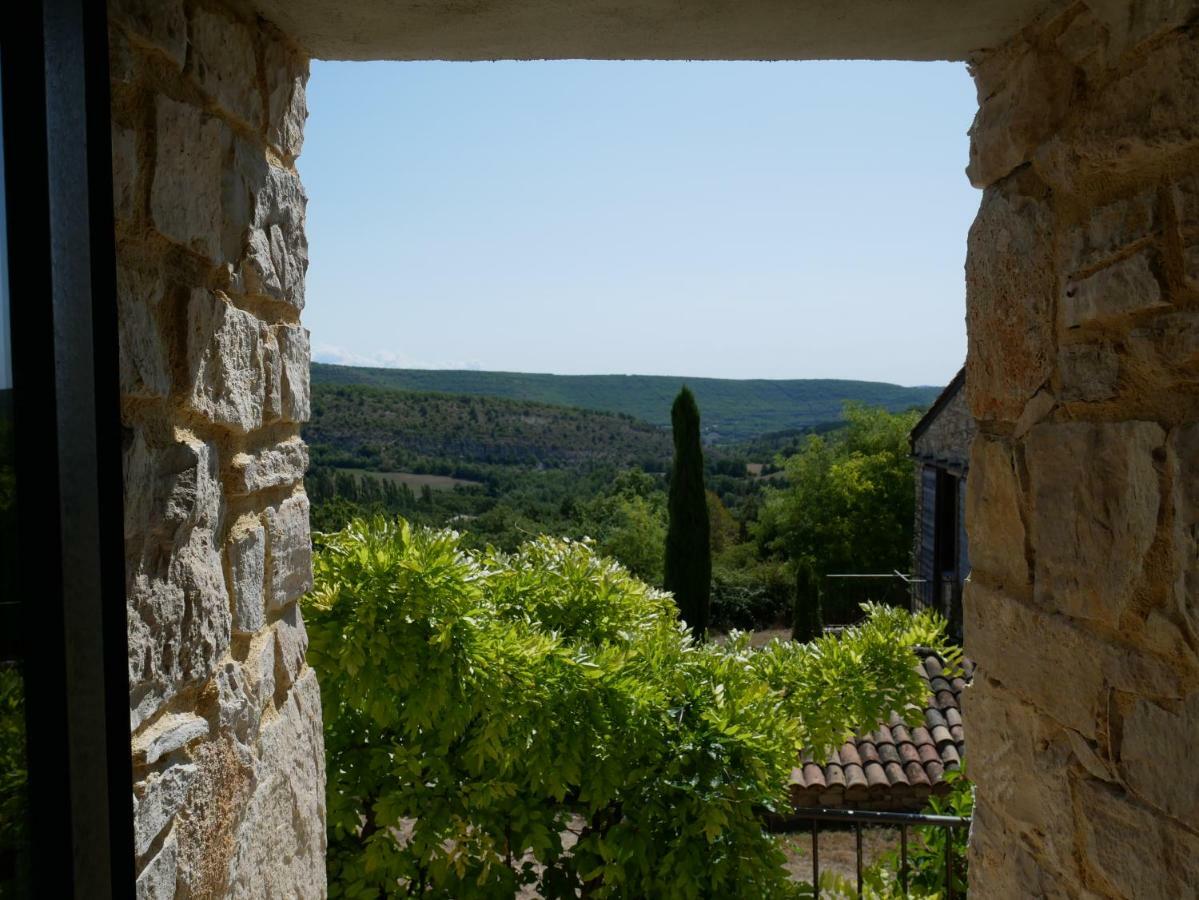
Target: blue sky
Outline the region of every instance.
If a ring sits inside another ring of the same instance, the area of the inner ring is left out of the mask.
[[[576,61],[523,63],[314,63],[308,89],[309,117],[299,168],[308,193],[310,259],[305,316],[316,359],[357,364],[569,373],[631,373],[748,378],[844,377],[933,385],[948,381],[964,360],[964,263],[967,231],[980,199],[963,174],[976,95],[963,65],[943,63],[629,63]]]

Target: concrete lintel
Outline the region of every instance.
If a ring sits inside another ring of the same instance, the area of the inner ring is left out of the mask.
[[[387,60],[607,59],[790,60],[850,58],[928,60],[963,60],[975,52],[996,46],[1034,20],[1057,0],[592,0],[250,0],[261,15],[281,28],[316,59]]]

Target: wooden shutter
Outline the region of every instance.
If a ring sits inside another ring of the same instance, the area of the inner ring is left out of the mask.
[[[958,576],[959,582],[963,582],[970,573],[971,569],[969,554],[965,512],[966,508],[966,489],[967,481],[965,477],[960,477],[958,481],[958,526],[959,530],[958,551]]]
[[[920,542],[917,563],[918,571],[916,575],[934,584],[937,578],[936,567],[936,526],[938,470],[932,466],[923,466],[921,473],[921,525]]]

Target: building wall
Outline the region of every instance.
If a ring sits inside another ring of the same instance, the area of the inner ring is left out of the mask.
[[[970,411],[964,390],[958,390],[913,442],[913,455],[919,459],[938,464],[951,469],[961,470],[968,466],[971,444],[977,431],[975,421]]]
[[[958,523],[964,525],[964,500],[971,445],[978,430],[963,389],[959,389],[940,410],[913,442],[916,501],[915,507],[913,573],[927,579],[937,579],[930,557],[936,548],[930,538],[936,519],[935,498],[931,498],[925,488],[925,472],[931,467],[942,468],[959,477],[958,490],[961,495],[958,513]],[[955,636],[959,634],[961,625],[958,604],[945,595],[944,585],[929,589],[928,598],[937,603],[940,610],[950,621],[951,631]],[[956,538],[959,578],[964,579],[969,573],[968,541],[964,528],[960,528]]]
[[[309,337],[299,323],[307,261],[303,190],[293,163],[301,148],[308,60],[268,25],[217,3],[176,0],[110,0],[112,134],[120,328],[130,695],[139,898],[323,896],[325,889],[324,764],[319,690],[305,660],[306,636],[296,600],[312,583],[307,501],[301,481],[308,457],[298,431],[309,412]]]
[[[973,125],[969,177],[985,192],[969,238],[967,277],[969,348],[966,389],[981,432],[973,447],[967,502],[973,574],[966,593],[966,651],[979,665],[965,700],[971,775],[979,785],[970,872],[972,897],[1192,897],[1199,882],[1199,770],[1190,759],[1199,740],[1199,245],[1199,34],[1194,3],[1075,2],[973,63],[981,109]]]

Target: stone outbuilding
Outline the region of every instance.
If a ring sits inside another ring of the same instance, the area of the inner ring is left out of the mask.
[[[970,572],[969,545],[965,519],[966,489],[970,450],[978,429],[967,405],[964,367],[945,388],[910,433],[912,456],[916,463],[916,511],[914,535],[914,573],[917,580],[913,588],[918,592],[923,605],[934,607],[948,619],[950,632],[960,641],[962,635],[962,598],[965,581]]]

